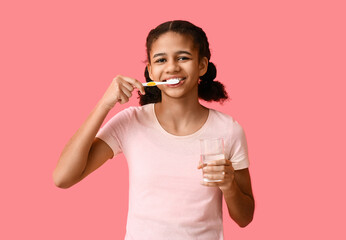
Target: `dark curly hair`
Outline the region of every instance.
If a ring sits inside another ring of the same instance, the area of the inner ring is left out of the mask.
[[[217,72],[215,65],[209,61],[211,56],[208,40],[206,35],[204,31],[200,28],[187,21],[179,20],[175,20],[173,21],[169,21],[161,24],[154,29],[151,30],[148,35],[146,41],[146,45],[147,59],[150,64],[150,53],[152,45],[161,35],[169,31],[192,37],[195,46],[197,46],[199,51],[199,60],[206,56],[208,60],[208,66],[207,71],[200,79],[198,86],[198,97],[206,101],[213,101],[222,102],[228,98],[227,92],[226,92],[223,84],[215,80]],[[144,105],[150,103],[154,103],[161,102],[161,90],[157,86],[153,87],[145,87],[145,95],[139,94],[140,101],[140,105]],[[147,82],[152,81],[149,76],[148,70],[146,66],[144,75]]]

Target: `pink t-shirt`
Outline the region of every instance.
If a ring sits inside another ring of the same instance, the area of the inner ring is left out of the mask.
[[[197,240],[223,240],[222,203],[222,193],[218,187],[207,187],[200,184],[202,177],[202,170],[197,169],[200,159],[200,138],[210,138],[223,137],[225,146],[225,157],[231,160],[235,170],[247,168],[249,164],[246,138],[241,126],[231,117],[215,110],[210,109],[207,121],[197,132],[186,136],[175,136],[165,131],[159,123],[156,117],[153,104],[148,104],[140,107],[130,107],[116,114],[98,133],[97,137],[103,140],[112,148],[114,155],[123,152],[127,160],[129,169],[129,207],[125,240],[170,240]]]

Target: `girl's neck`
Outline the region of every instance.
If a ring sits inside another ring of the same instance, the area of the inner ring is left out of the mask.
[[[181,136],[185,135],[189,135],[195,132],[203,126],[208,117],[209,111],[206,107],[202,106],[199,102],[197,97],[195,101],[184,101],[183,99],[179,99],[163,98],[161,103],[155,103],[155,110],[156,116],[159,122],[164,129],[171,134]]]

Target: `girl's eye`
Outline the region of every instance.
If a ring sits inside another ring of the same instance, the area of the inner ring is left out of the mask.
[[[185,56],[182,56],[177,59],[184,61],[184,60],[188,60],[191,59]]]
[[[158,58],[160,59],[155,60],[155,63],[162,63],[166,61],[166,59],[162,58]]]

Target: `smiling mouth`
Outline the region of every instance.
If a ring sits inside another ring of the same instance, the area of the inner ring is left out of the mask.
[[[181,81],[185,80],[187,78],[171,78],[169,79],[164,80],[161,82],[165,82],[169,80],[175,80],[179,81],[177,84],[179,84],[180,80]],[[176,84],[175,84],[175,85],[176,85]]]
[[[174,88],[178,87],[184,83],[185,78],[181,78],[178,83],[174,84],[164,85],[168,88]],[[168,79],[171,80],[173,79]]]

